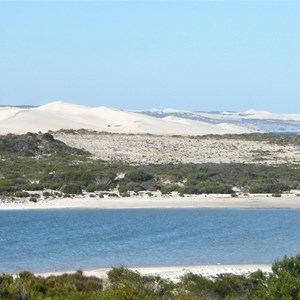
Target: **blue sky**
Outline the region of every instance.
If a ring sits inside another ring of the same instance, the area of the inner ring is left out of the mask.
[[[220,1],[201,1],[187,2],[173,1],[67,2],[37,2],[0,2],[0,104],[27,104],[38,105],[59,100],[91,106],[108,106],[125,109],[172,108],[207,111],[218,110],[244,111],[251,108],[276,112],[300,113],[300,2]]]

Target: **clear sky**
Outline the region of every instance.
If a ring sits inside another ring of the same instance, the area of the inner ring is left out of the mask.
[[[300,113],[300,2],[244,1],[206,1],[180,1],[60,2],[0,2],[0,104],[26,104],[39,105],[58,100],[92,106],[108,106],[125,109],[172,108],[206,111],[219,110],[245,111],[251,108],[276,112]]]

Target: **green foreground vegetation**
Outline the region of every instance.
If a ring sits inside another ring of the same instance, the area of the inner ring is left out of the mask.
[[[46,197],[61,197],[84,192],[93,193],[97,192],[102,196],[104,191],[109,191],[115,195],[125,196],[142,191],[159,191],[163,194],[168,194],[175,191],[181,194],[199,194],[220,193],[236,195],[233,191],[234,187],[238,188],[241,193],[272,193],[277,196],[286,191],[300,188],[300,171],[298,165],[284,165],[270,166],[259,164],[174,164],[133,166],[122,162],[107,162],[96,160],[86,151],[70,147],[60,141],[54,139],[50,133],[40,134],[29,133],[25,135],[12,135],[0,136],[0,196],[13,198],[27,198],[34,202],[42,195]],[[282,141],[280,137],[275,136],[275,141]],[[294,142],[298,141],[295,137]]]
[[[70,300],[81,299],[94,300],[98,299],[109,300],[156,300],[160,299],[165,300],[169,299],[180,300],[188,299],[195,300],[217,300],[221,299],[234,300],[244,300],[248,299],[259,300],[295,300],[300,299],[300,255],[293,257],[285,257],[282,261],[278,261],[273,264],[272,269],[273,273],[269,274],[265,274],[260,271],[253,273],[249,276],[229,275],[224,274],[212,279],[208,279],[202,276],[189,273],[182,277],[179,283],[175,283],[157,276],[143,276],[138,273],[122,267],[112,269],[108,274],[108,280],[104,280],[94,277],[88,277],[83,275],[82,271],[78,271],[73,274],[65,274],[57,276],[43,277],[35,275],[29,272],[23,272],[15,277],[5,274],[0,275],[0,299],[7,300],[18,300],[63,299]]]

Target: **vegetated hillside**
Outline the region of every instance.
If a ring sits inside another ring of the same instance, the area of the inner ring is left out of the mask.
[[[222,163],[218,164],[209,163],[203,164],[154,164],[135,166],[126,164],[122,162],[107,162],[93,159],[86,151],[70,147],[59,141],[55,140],[51,134],[29,134],[19,136],[15,135],[0,136],[0,194],[4,197],[29,197],[33,195],[25,191],[44,191],[48,189],[55,191],[52,195],[62,196],[72,194],[80,194],[84,191],[100,195],[105,191],[109,191],[121,196],[128,196],[132,193],[137,193],[141,191],[159,191],[163,194],[169,194],[174,191],[182,194],[207,194],[216,193],[231,194],[238,189],[242,193],[280,193],[294,189],[300,189],[300,170],[298,165],[284,165],[272,166],[257,164]],[[45,191],[49,197],[49,191]],[[35,198],[39,194],[34,193]]]
[[[71,300],[75,299],[104,300],[118,300],[122,299],[139,300],[217,300],[225,299],[238,300],[269,300],[288,299],[295,300],[299,299],[300,291],[300,255],[293,257],[285,257],[283,260],[275,262],[272,266],[272,274],[265,274],[259,270],[247,276],[228,274],[222,274],[213,279],[209,279],[192,273],[188,273],[177,283],[164,279],[159,276],[142,276],[137,272],[129,270],[123,267],[111,269],[108,273],[108,282],[105,283],[102,279],[91,276],[86,276],[80,270],[73,274],[66,274],[46,277],[36,276],[29,272],[23,272],[15,277],[5,274],[0,275],[0,299],[6,300],[25,299],[31,300],[38,299],[46,299],[53,300],[60,299]]]
[[[0,154],[1,156],[5,155],[32,156],[32,157],[42,155],[60,154],[79,155],[87,155],[88,153],[86,151],[67,146],[66,144],[58,140],[55,140],[51,134],[47,133],[42,134],[32,133],[26,133],[28,134],[21,135],[9,134],[4,136],[0,136]]]
[[[23,191],[41,191],[48,189],[56,191],[60,197],[64,194],[80,194],[84,191],[100,195],[105,191],[117,192],[122,196],[129,196],[128,192],[153,191],[160,190],[163,195],[176,191],[181,194],[201,194],[220,193],[231,194],[237,186],[243,193],[251,192],[256,193],[280,193],[294,189],[299,189],[300,177],[299,169],[281,165],[277,167],[257,165],[229,164],[195,164],[130,166],[118,162],[110,163],[92,160],[86,157],[53,155],[49,157],[36,158],[32,157],[11,157],[0,161],[0,195],[11,197],[30,197],[28,193],[24,195]]]

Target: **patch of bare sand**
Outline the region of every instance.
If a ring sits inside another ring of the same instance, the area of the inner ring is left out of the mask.
[[[262,142],[228,139],[209,136],[204,138],[196,138],[185,136],[157,136],[136,134],[132,135],[125,134],[95,133],[79,134],[55,133],[54,136],[68,145],[77,148],[82,148],[92,153],[96,158],[108,161],[118,160],[134,164],[189,163],[248,163],[271,164],[300,164],[300,146],[294,145],[279,145]]]

